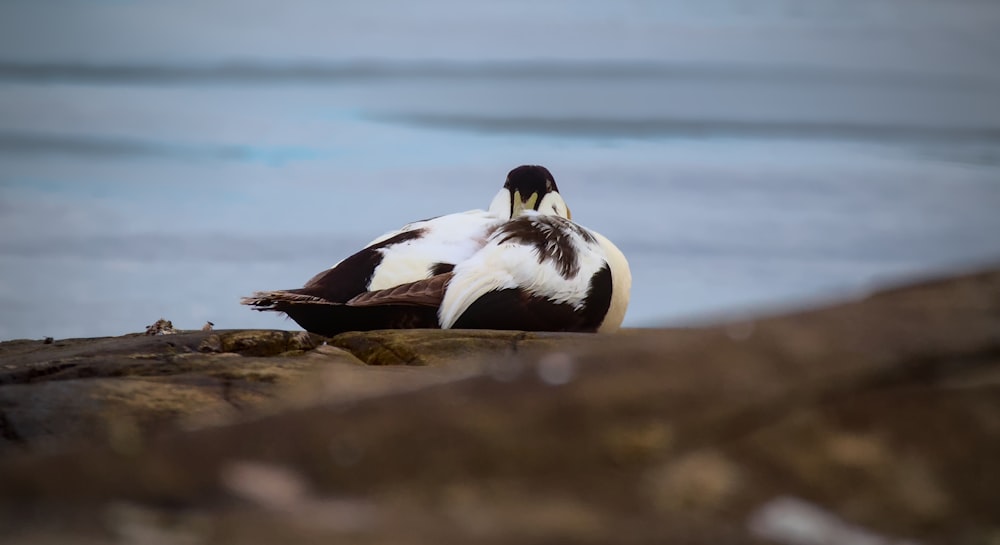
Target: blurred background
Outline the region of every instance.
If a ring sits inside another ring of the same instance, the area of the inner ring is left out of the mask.
[[[621,2],[516,0],[500,2],[372,0],[363,2],[214,0],[4,0],[0,10],[0,339],[113,335],[138,331],[162,316],[185,330],[213,321],[217,328],[295,328],[294,322],[239,307],[238,298],[255,290],[296,287],[381,233],[415,219],[486,206],[512,167],[530,162],[550,167],[577,220],[614,240],[630,259],[635,283],[627,326],[695,323],[704,319],[807,305],[864,292],[881,284],[1000,262],[1000,2],[987,0],[650,0]]]

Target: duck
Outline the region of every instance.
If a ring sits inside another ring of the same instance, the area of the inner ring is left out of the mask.
[[[509,172],[503,185],[486,210],[472,210],[413,222],[377,237],[360,250],[312,277],[302,288],[256,292],[240,302],[256,310],[282,312],[307,331],[329,337],[347,331],[408,328],[489,329],[612,333],[620,328],[627,310],[631,286],[631,275],[626,256],[606,237],[573,221],[571,213],[549,169],[539,165],[522,165]]]

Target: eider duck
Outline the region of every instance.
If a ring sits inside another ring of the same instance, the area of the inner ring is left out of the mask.
[[[258,310],[283,312],[308,331],[329,336],[342,332],[394,328],[456,328],[543,331],[613,332],[621,326],[628,303],[631,283],[630,269],[624,255],[605,237],[574,222],[551,173],[544,167],[526,164],[512,170],[487,211],[475,210],[415,222],[376,238],[363,249],[310,279],[303,288],[256,293],[240,301]]]

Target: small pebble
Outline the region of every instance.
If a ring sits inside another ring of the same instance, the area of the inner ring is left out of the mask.
[[[174,327],[171,321],[160,318],[153,325],[147,326],[145,334],[148,335],[164,335],[177,333],[177,331]]]

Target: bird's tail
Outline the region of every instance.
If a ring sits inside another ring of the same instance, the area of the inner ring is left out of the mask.
[[[262,291],[254,292],[251,296],[241,298],[240,304],[251,306],[254,310],[263,311],[285,311],[289,308],[299,305],[342,305],[339,303],[334,303],[317,296],[303,293],[299,290],[284,290]]]
[[[297,290],[256,291],[252,296],[241,298],[241,303],[260,311],[275,311],[284,313],[307,331],[326,336],[332,336],[345,331],[364,331],[376,329],[415,328],[438,328],[436,306],[418,306],[402,304],[395,301],[373,306],[353,306],[348,304],[332,302],[316,296],[303,293]]]

